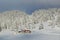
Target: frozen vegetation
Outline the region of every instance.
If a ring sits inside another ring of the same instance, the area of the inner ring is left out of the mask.
[[[3,39],[1,35],[1,37],[0,36],[1,40],[6,40],[4,39],[8,40],[27,40],[28,38],[26,37],[29,37],[29,40],[37,40],[37,39],[40,40],[45,40],[43,39],[48,40],[59,40],[60,34],[60,9],[58,8],[53,8],[51,9],[41,9],[37,10],[30,15],[24,12],[17,10],[7,11],[0,13],[0,34],[3,35],[3,34],[7,34],[11,36],[10,34],[14,35],[12,34],[17,33],[19,33],[17,32],[23,29],[28,29],[32,31],[32,33],[30,34],[21,34],[20,36],[18,35],[13,37],[12,35],[11,39],[5,39],[7,38]],[[36,39],[34,39],[35,37]],[[48,34],[50,35],[47,35]],[[38,35],[39,35],[39,36],[38,37]],[[45,38],[45,36],[46,36],[46,37]],[[10,37],[9,36],[9,38],[10,38]],[[14,39],[12,39],[12,38],[13,38]],[[25,39],[23,39],[23,38],[24,38]]]

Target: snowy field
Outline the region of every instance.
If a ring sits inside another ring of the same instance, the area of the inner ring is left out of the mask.
[[[60,40],[60,34],[56,33],[51,33],[47,32],[37,31],[31,33],[25,34],[20,34],[22,33],[18,34],[14,34],[14,32],[8,31],[6,30],[5,32],[1,32],[0,35],[0,40]]]

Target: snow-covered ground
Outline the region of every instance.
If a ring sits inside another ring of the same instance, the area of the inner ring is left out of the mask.
[[[0,34],[0,40],[60,40],[60,33],[55,32],[55,33],[48,32],[40,30],[42,31],[39,30],[31,32],[33,33],[29,33],[23,34],[25,33],[21,34],[22,33],[18,34],[14,34],[16,33],[8,30],[5,31],[2,31]]]
[[[9,31],[7,31],[3,33],[1,31],[0,36],[0,40],[60,40],[60,34],[50,33],[45,32],[41,32],[37,31],[38,32],[33,32],[30,34],[19,34],[13,35],[13,33]],[[1,35],[1,33],[2,33],[2,34]]]

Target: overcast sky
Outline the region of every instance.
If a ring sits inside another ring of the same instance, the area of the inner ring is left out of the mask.
[[[0,0],[0,13],[1,11],[14,10],[18,10],[27,11],[25,12],[30,13],[34,11],[35,10],[37,10],[41,8],[60,8],[60,0]]]

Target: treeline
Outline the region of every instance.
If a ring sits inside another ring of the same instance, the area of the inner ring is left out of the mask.
[[[44,28],[44,24],[43,24],[44,22],[48,22],[49,21],[49,25],[48,26],[52,26],[53,29],[57,25],[57,27],[60,27],[59,23],[60,24],[60,9],[57,8],[52,8],[52,9],[40,9],[35,11],[35,12],[32,13],[32,15],[29,15],[26,13],[22,11],[19,11],[19,10],[6,11],[6,12],[2,12],[2,13],[0,13],[0,31],[4,29],[15,30],[17,31],[22,29],[34,29],[37,28],[37,26],[38,26],[38,29],[43,29]],[[36,25],[38,25],[36,26]],[[50,20],[50,21],[49,20]]]

